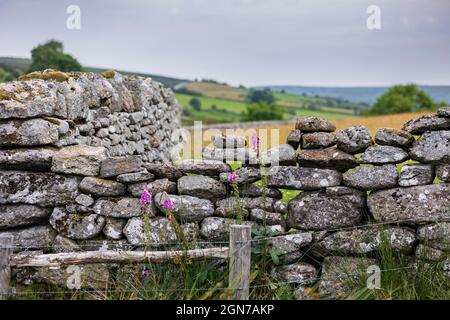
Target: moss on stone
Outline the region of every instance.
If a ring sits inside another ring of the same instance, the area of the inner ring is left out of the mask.
[[[101,73],[101,74],[104,78],[109,79],[114,78],[116,73],[114,70],[108,70]]]
[[[0,89],[0,101],[7,100],[17,100],[17,99],[14,93],[7,91],[1,88]]]
[[[45,118],[43,118],[47,121],[53,124],[58,126],[61,125],[61,120],[57,119],[58,118],[47,117]]]
[[[37,79],[46,80],[54,80],[59,82],[63,82],[68,80],[71,76],[70,74],[64,72],[48,69],[50,70],[41,71],[37,71],[29,73],[30,74],[22,75],[19,79],[20,81],[24,81]]]

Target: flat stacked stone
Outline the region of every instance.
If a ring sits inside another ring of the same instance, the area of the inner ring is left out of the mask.
[[[214,214],[215,216],[224,217],[233,217],[237,215],[239,207],[241,210],[241,216],[248,216],[249,210],[259,208],[271,212],[275,211],[274,204],[276,201],[276,199],[265,197],[253,198],[243,197],[238,200],[234,197],[226,198],[227,199],[220,200],[215,203],[216,207]]]
[[[367,203],[369,210],[377,222],[404,222],[412,224],[430,221],[445,221],[450,219],[450,213],[448,209],[450,206],[450,198],[448,195],[450,191],[450,185],[444,183],[404,188],[397,188],[379,191],[372,193],[368,196]]]
[[[244,163],[257,164],[258,162],[258,158],[255,152],[247,148],[226,149],[222,149],[211,147],[205,147],[202,154],[204,160],[228,161],[240,161]]]
[[[38,147],[36,148],[24,148],[4,149],[0,149],[0,169],[13,170],[20,170],[43,171],[50,171],[52,164],[52,159],[57,149],[50,147]]]
[[[265,166],[287,165],[288,166],[296,166],[296,154],[295,150],[291,145],[287,144],[282,144],[261,154],[261,163]]]
[[[344,152],[335,148],[325,148],[327,149],[307,150],[303,150],[298,153],[297,157],[297,161],[300,166],[309,167],[332,169],[343,171],[356,167],[358,164],[358,160],[354,156]]]
[[[225,184],[212,178],[207,176],[195,175],[181,177],[178,181],[177,186],[180,195],[187,195],[194,196],[210,200],[214,202],[218,200],[222,199],[226,197],[227,191]]]
[[[129,219],[127,223],[123,229],[123,233],[131,245],[136,246],[143,246],[160,247],[171,243],[175,243],[180,240],[178,237],[172,222],[168,218],[162,217],[150,218],[146,226],[144,226],[144,220],[135,216],[134,218]],[[197,224],[193,223],[186,223],[181,225],[181,228],[184,236],[187,241],[191,241],[198,237],[199,230]]]
[[[419,164],[415,165],[405,165],[401,168],[399,178],[399,186],[406,187],[422,185],[432,184],[434,180],[434,167],[431,165],[426,165]]]
[[[48,225],[39,225],[35,226],[27,226],[29,227],[11,229],[11,230],[0,231],[0,237],[4,236],[8,237],[12,236],[13,238],[14,249],[12,250],[15,252],[31,250],[35,249],[40,250],[43,248],[50,248],[56,236],[56,232]]]
[[[373,252],[379,250],[383,243],[385,242],[393,249],[408,255],[413,252],[416,239],[415,231],[407,228],[385,226],[385,228],[375,227],[368,227],[349,230],[338,231],[326,237],[317,244],[314,248],[314,253],[326,256],[329,255],[347,255],[368,254]]]
[[[296,263],[280,266],[275,267],[272,271],[272,275],[276,278],[289,283],[293,283],[305,285],[309,285],[317,282],[318,271],[314,266],[308,263],[302,262],[298,262]]]
[[[247,221],[243,221],[241,222],[237,220],[228,218],[214,217],[206,217],[201,223],[200,234],[203,238],[214,241],[221,241],[225,240],[226,241],[229,237],[229,233],[230,225],[235,224],[239,224],[248,225],[252,226],[252,230],[257,230],[257,224],[253,222]]]
[[[446,165],[437,165],[436,168],[436,175],[438,178],[439,179],[446,182],[450,182],[450,164]]]
[[[367,164],[379,165],[390,164],[394,164],[401,163],[409,159],[408,153],[402,149],[397,147],[381,145],[376,145],[368,148],[362,155],[359,160],[360,163]]]
[[[435,223],[420,227],[417,231],[417,236],[420,241],[424,241],[430,247],[444,251],[450,251],[450,222],[438,222],[440,223]]]
[[[101,163],[100,176],[103,178],[108,178],[115,177],[119,175],[138,172],[142,170],[142,160],[141,156],[124,156],[122,157],[111,157],[106,159]]]
[[[307,246],[312,242],[312,233],[308,232],[297,232],[286,235],[278,236],[273,238],[268,241],[271,247],[280,253],[279,259],[282,264],[287,264],[295,262],[299,260],[304,254],[301,250]]]
[[[106,217],[106,222],[104,227],[102,231],[106,238],[108,239],[115,240],[119,240],[122,238],[123,234],[123,229],[127,222],[127,220],[125,219],[112,218],[108,217],[107,219]]]
[[[336,130],[336,128],[334,124],[327,120],[321,118],[315,117],[309,116],[311,117],[301,117],[297,119],[296,126],[295,128],[303,133],[310,132],[332,132]]]
[[[79,177],[59,175],[52,173],[42,173],[15,171],[0,171],[0,204],[12,204],[17,203],[30,204],[34,204],[42,206],[54,206],[63,205],[75,199],[79,193],[78,187],[79,181]]]
[[[42,119],[32,119],[28,120],[0,120],[0,147],[7,147],[16,146],[20,147],[49,145],[57,142],[59,138],[58,126],[49,121]]]
[[[412,159],[423,163],[450,164],[450,130],[445,131],[432,131],[423,133],[420,138],[414,142],[412,147],[410,151],[410,155]]]
[[[350,127],[339,131],[336,133],[336,137],[337,147],[345,152],[352,154],[360,153],[366,150],[369,146],[373,145],[373,141],[371,137],[370,133],[367,128],[361,125]]]
[[[75,145],[73,146],[64,147],[54,154],[52,161],[52,171],[57,173],[72,174],[86,176],[98,176],[100,172],[101,163],[107,158],[107,150],[103,147],[95,147],[80,145]]]
[[[409,121],[404,125],[403,130],[404,130],[412,134],[421,134],[427,131],[431,131],[440,130],[450,129],[450,119],[446,117],[442,117],[435,115],[425,115],[413,119]]]
[[[50,217],[52,209],[32,205],[18,204],[11,204],[9,205],[0,205],[0,230],[5,229],[17,227],[21,227],[30,225],[37,224],[44,222]]]
[[[145,169],[142,170],[142,171],[130,173],[126,173],[118,175],[116,178],[117,181],[123,183],[130,184],[142,182],[150,182],[155,180],[155,175],[149,172]]]
[[[448,257],[448,253],[438,249],[430,247],[430,246],[419,243],[417,247],[416,248],[415,255],[416,259],[421,260],[423,260],[431,262],[439,262],[446,259]]]
[[[75,203],[76,203],[83,206],[88,207],[89,207],[94,204],[95,200],[90,196],[85,194],[79,194],[75,199]]]
[[[286,202],[282,200],[278,200],[273,203],[273,208],[275,212],[277,212],[281,213],[285,215],[288,213],[288,207]]]
[[[437,114],[438,116],[443,117],[448,117],[446,118],[450,117],[450,108],[448,105],[447,107],[443,107],[439,109],[438,108]]]
[[[310,133],[306,133],[302,135],[301,146],[302,149],[314,149],[327,148],[332,146],[336,144],[336,138],[334,134],[327,132],[314,132]]]
[[[140,197],[145,189],[153,195],[165,192],[169,194],[177,194],[177,183],[169,180],[170,179],[159,179],[148,183],[146,182],[128,185],[128,192],[135,197]]]
[[[290,131],[287,137],[287,139],[286,143],[290,145],[296,150],[297,150],[301,142],[302,136],[302,134],[300,130],[296,129],[291,131]]]
[[[221,161],[211,160],[183,160],[178,166],[179,170],[184,173],[197,174],[209,176],[214,176],[212,177],[218,176],[223,173],[231,172],[231,166],[228,164]]]
[[[138,198],[131,198],[126,197],[122,198],[102,198],[96,201],[93,210],[96,214],[116,218],[129,218],[143,215],[142,214],[141,205]],[[147,213],[154,216],[157,211],[150,206],[146,209]]]
[[[240,186],[239,191],[240,196],[244,197],[255,198],[264,196],[277,199],[281,199],[283,195],[282,195],[281,191],[275,188],[265,187],[255,184],[246,184],[242,186]]]
[[[299,190],[316,190],[340,185],[342,179],[342,175],[339,171],[327,169],[281,166],[277,166],[270,169],[267,176],[267,185],[270,187]]]
[[[213,202],[209,200],[187,195],[171,195],[169,194],[159,193],[155,195],[154,200],[155,204],[161,211],[165,212],[164,204],[166,200],[170,199],[173,205],[173,209],[171,209],[171,212],[174,213],[177,218],[184,222],[197,222],[202,220],[207,217],[214,215],[214,206]]]
[[[153,163],[145,163],[144,166],[148,171],[149,172],[153,174],[159,179],[167,179],[171,181],[176,181],[183,176],[183,174],[174,164],[170,163],[157,164]]]
[[[284,229],[286,226],[286,222],[283,215],[281,213],[273,212],[269,212],[259,208],[255,208],[250,210],[249,218],[254,221],[255,221],[260,224],[265,225],[281,225]]]
[[[125,194],[126,190],[126,185],[115,181],[111,180],[93,177],[86,177],[80,182],[79,189],[83,192],[87,194],[96,196],[100,197],[104,196],[105,197],[112,196],[110,197],[117,196],[121,196]]]
[[[287,222],[289,227],[307,230],[320,230],[346,227],[358,225],[363,217],[366,200],[365,192],[345,187],[327,188],[322,191],[304,191],[288,202],[288,211]]]
[[[84,215],[71,214],[60,208],[55,208],[49,220],[52,227],[61,235],[71,239],[89,239],[99,235],[103,228],[105,224],[105,218],[102,216],[96,214]]]
[[[350,257],[331,256],[325,258],[322,265],[322,275],[318,285],[320,297],[329,299],[332,298],[336,299],[339,298],[343,298],[350,293],[354,287],[354,283],[365,283],[368,276],[367,271],[370,266],[378,266],[378,262],[374,259]]]
[[[413,135],[406,131],[402,130],[398,130],[390,128],[380,128],[377,132],[375,136],[375,142],[380,145],[387,145],[397,147],[406,148],[410,146],[415,140]]]
[[[384,165],[380,166],[360,166],[347,172],[343,176],[343,184],[349,187],[364,190],[374,190],[387,189],[395,187],[398,185],[398,176],[397,169],[395,165]]]
[[[234,172],[237,176],[235,183],[242,184],[249,184],[257,181],[261,179],[261,169],[256,167],[242,167],[234,171]],[[225,183],[229,183],[229,179],[230,173],[221,173],[220,176],[220,181],[221,181]]]

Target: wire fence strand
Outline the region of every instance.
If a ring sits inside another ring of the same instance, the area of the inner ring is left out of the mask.
[[[281,237],[299,233],[334,232],[346,231],[360,229],[390,225],[393,226],[410,223],[410,222],[427,224],[431,223],[450,222],[450,219],[425,219],[420,222],[417,221],[417,218],[413,218],[409,219],[406,219],[394,221],[387,221],[363,224],[352,226],[348,226],[337,228],[332,228],[316,230],[298,230],[295,232],[287,232],[265,237],[258,237],[248,240],[252,243],[262,242],[276,239]],[[91,250],[94,251],[110,250],[119,251],[129,251],[124,248],[120,248],[122,244],[107,240],[92,240],[96,243],[86,244],[77,244],[76,248],[92,248],[99,247],[99,250]],[[33,245],[27,246],[17,245],[13,245],[12,249],[24,249],[24,251],[47,249],[58,249],[72,248],[68,246],[56,245],[37,246]],[[188,243],[191,245],[220,245],[229,244],[229,241],[222,240],[198,241],[194,240]],[[179,242],[175,242],[160,242],[150,243],[147,245],[155,249],[166,246],[179,246],[184,245],[187,243]],[[134,246],[125,242],[122,246],[137,247],[144,247],[142,246]],[[0,247],[0,249],[5,249],[5,247]],[[246,243],[248,241],[242,241]]]

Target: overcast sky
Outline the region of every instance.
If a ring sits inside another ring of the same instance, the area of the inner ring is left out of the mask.
[[[188,0],[38,0],[0,0],[0,56],[29,57],[31,48],[52,38],[63,41],[66,51],[74,55],[83,65],[103,67],[188,78],[212,78],[233,84],[256,85],[283,84],[300,85],[355,86],[390,85],[397,83],[413,82],[421,84],[450,84],[450,0]],[[66,29],[67,8],[71,3],[81,7],[81,30]],[[377,4],[381,10],[381,30],[369,30],[366,25],[368,5]]]

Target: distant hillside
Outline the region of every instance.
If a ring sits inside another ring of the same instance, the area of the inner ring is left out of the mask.
[[[280,92],[283,91],[289,94],[300,95],[328,97],[352,101],[353,102],[359,102],[373,104],[379,96],[389,89],[389,87],[319,87],[297,86],[288,86],[277,85],[273,86],[265,86],[260,88],[269,88],[274,91]],[[450,103],[450,86],[427,86],[419,85],[418,87],[422,89],[426,92],[437,102],[445,101],[445,102]]]
[[[27,70],[31,62],[30,59],[24,58],[0,57],[0,68],[1,68],[10,73],[16,78]],[[151,74],[143,73],[139,73],[120,70],[115,70],[120,73],[126,75],[134,75],[146,77],[150,77],[155,80],[162,83],[167,87],[173,88],[179,84],[189,82],[189,80],[163,76]],[[89,72],[100,73],[107,70],[107,69],[92,67],[84,67],[85,70]]]
[[[183,123],[190,126],[194,120],[200,120],[208,124],[217,123],[240,122],[245,119],[244,115],[247,109],[247,97],[249,90],[242,86],[236,87],[210,80],[204,80],[200,82],[192,82],[182,85],[177,88],[176,95],[179,102],[183,109]],[[275,92],[275,103],[284,110],[283,120],[292,120],[299,116],[314,115],[320,116],[329,119],[338,119],[351,117],[358,114],[368,108],[368,104],[350,102],[327,97],[301,96]],[[201,104],[195,108],[190,103],[194,98]]]

